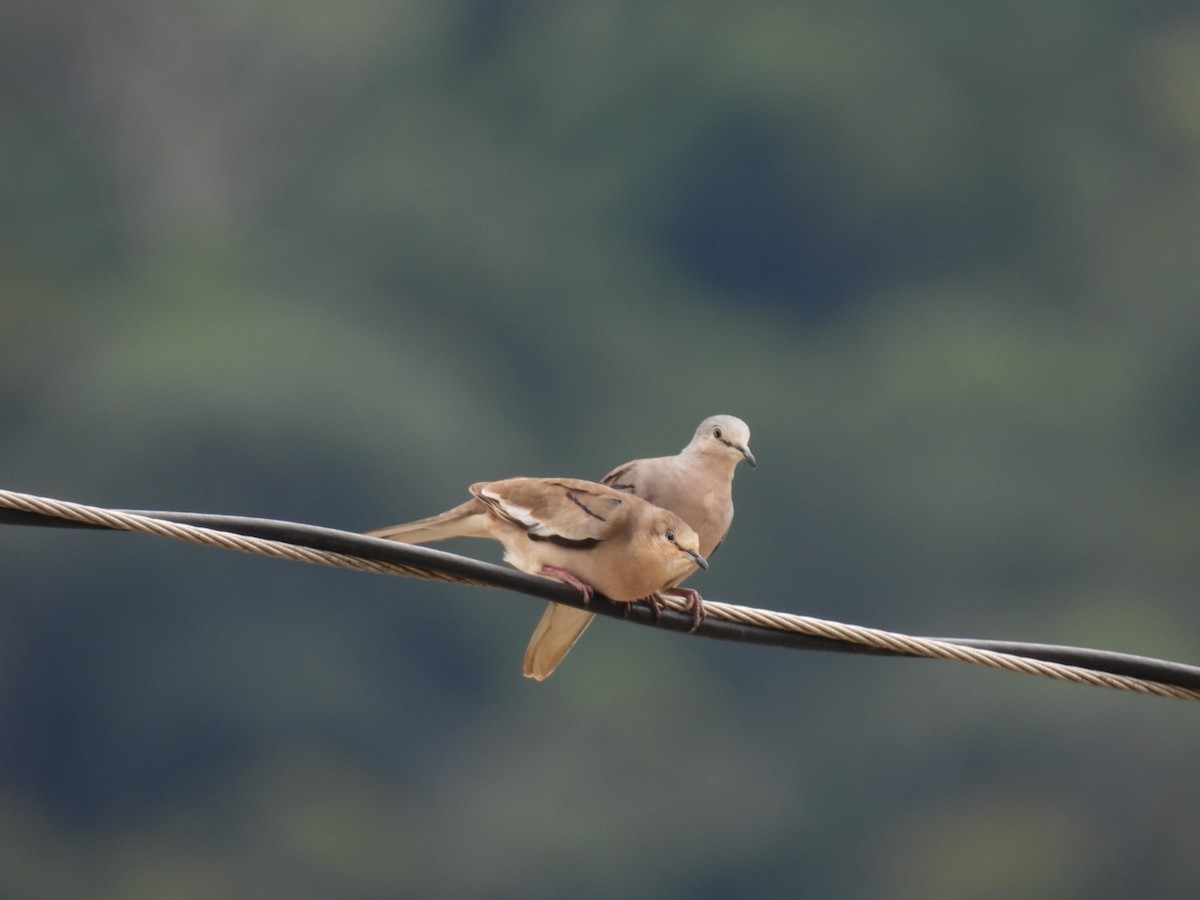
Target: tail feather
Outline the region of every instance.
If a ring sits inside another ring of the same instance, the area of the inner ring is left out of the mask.
[[[437,515],[368,532],[367,535],[412,544],[419,544],[461,537],[473,537],[488,538],[492,536],[486,527],[487,517],[485,508],[479,500],[473,498],[452,509]]]
[[[540,681],[552,674],[594,618],[593,613],[556,603],[549,603],[530,640],[524,659],[524,675]]]

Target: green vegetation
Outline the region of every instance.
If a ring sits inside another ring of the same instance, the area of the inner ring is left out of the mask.
[[[626,458],[675,452],[705,415],[729,411],[749,421],[760,466],[737,476],[738,521],[710,570],[691,582],[707,596],[907,631],[1075,643],[1200,663],[1200,20],[1184,4],[1152,2],[602,4],[434,3],[13,3],[0,30],[0,487],[105,505],[262,515],[363,530],[436,512],[462,500],[471,481],[523,474],[597,477]],[[521,652],[542,607],[526,597],[312,569],[129,536],[6,528],[0,539],[0,895],[17,898],[513,896],[1193,898],[1200,892],[1200,732],[1191,706],[928,662],[826,657],[697,641],[601,621],[545,685],[520,678]],[[498,559],[497,549],[465,542],[451,549]]]

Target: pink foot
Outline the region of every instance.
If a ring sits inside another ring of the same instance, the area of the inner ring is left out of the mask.
[[[661,617],[662,604],[659,596],[656,592],[642,599],[647,604],[652,612],[654,623],[659,624]]]
[[[693,623],[689,633],[694,632],[701,624],[705,618],[705,614],[703,606],[704,602],[699,592],[690,588],[675,587],[670,589],[665,593],[673,594],[681,597],[687,601],[693,617]]]
[[[584,605],[589,605],[594,592],[591,586],[582,581],[566,570],[546,565],[542,567],[541,572],[557,579],[577,589],[581,594]]]

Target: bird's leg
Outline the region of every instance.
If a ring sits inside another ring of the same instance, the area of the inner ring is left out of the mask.
[[[658,593],[654,593],[642,599],[649,607],[652,613],[655,626],[661,622],[661,616],[662,604]]]
[[[566,570],[548,565],[544,565],[541,570],[542,574],[551,576],[577,589],[581,595],[585,606],[589,604],[594,592],[591,586],[587,584]]]
[[[692,613],[693,623],[689,633],[696,631],[705,618],[704,601],[699,592],[690,588],[675,587],[667,590],[667,592],[681,597],[686,600]]]

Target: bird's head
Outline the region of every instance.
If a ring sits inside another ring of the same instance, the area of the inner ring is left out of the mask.
[[[692,572],[698,567],[707,569],[709,564],[699,550],[700,542],[697,533],[679,517],[665,510],[657,510],[650,520],[647,536],[656,555],[666,560],[668,567],[677,573]]]
[[[705,419],[697,429],[686,451],[708,455],[713,454],[729,458],[735,464],[744,458],[753,468],[758,464],[749,447],[750,435],[750,428],[742,419],[729,415],[717,415]]]

